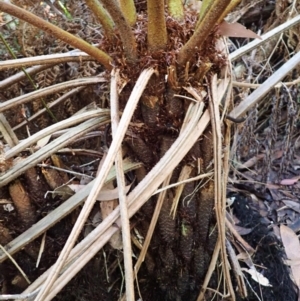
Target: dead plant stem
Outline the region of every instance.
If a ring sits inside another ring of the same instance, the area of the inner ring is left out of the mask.
[[[117,182],[118,189],[119,195],[119,200],[121,223],[123,246],[124,267],[125,271],[126,300],[135,300],[134,287],[134,279],[132,259],[131,237],[130,232],[130,226],[129,219],[126,196],[125,187],[125,180],[123,168],[122,147],[121,145],[116,156],[115,162]],[[111,110],[111,115],[112,131],[113,139],[115,139],[116,134],[119,124],[119,111],[118,82],[120,81],[119,70],[112,69],[111,78],[110,100]]]
[[[273,29],[260,37],[263,39],[256,39],[242,47],[230,54],[229,55],[229,60],[233,61],[238,59],[248,52],[249,52],[254,49],[257,48],[284,31],[289,29],[294,26],[300,22],[300,15],[297,15],[297,16],[290,20],[289,20]]]
[[[144,261],[147,251],[149,247],[150,243],[152,237],[156,226],[163,202],[165,199],[167,190],[163,190],[159,195],[156,205],[147,234],[141,251],[138,259],[134,267],[135,275],[136,276],[143,261]],[[168,186],[172,175],[173,174],[171,174],[167,176],[162,185],[162,187]]]
[[[211,101],[209,101],[211,117],[211,121],[214,140],[214,163],[215,179],[214,177],[215,185],[215,207],[217,220],[218,230],[218,235],[220,236],[221,248],[221,256],[223,265],[224,277],[230,294],[233,301],[235,300],[235,295],[232,284],[229,269],[229,265],[226,252],[225,239],[225,207],[223,189],[223,184],[222,177],[224,177],[224,174],[222,174],[223,167],[222,156],[222,141],[221,122],[220,117],[217,88],[217,76],[216,74],[212,77],[211,84]]]
[[[19,7],[4,1],[0,1],[0,11],[7,13],[33,25],[50,34],[72,46],[85,52],[93,57],[97,60],[108,70],[112,69],[111,63],[112,59],[109,55],[79,38],[44,20],[29,12]]]
[[[300,61],[300,52],[298,52],[282,66],[272,75],[259,87],[245,99],[236,107],[230,112],[229,116],[235,119],[241,117],[256,104],[280,81],[292,70],[299,65]]]
[[[205,292],[211,278],[212,274],[214,271],[216,266],[220,251],[221,246],[220,237],[220,235],[217,240],[213,254],[211,259],[210,264],[204,279],[201,290],[197,299],[197,301],[201,301],[205,300],[204,298]]]
[[[83,86],[100,83],[101,82],[105,82],[107,81],[103,78],[99,77],[92,77],[88,78],[80,78],[73,80],[61,83],[48,87],[25,94],[9,100],[0,104],[0,112],[10,109],[16,106],[17,105],[23,104],[46,96],[60,92],[69,88],[73,88]]]
[[[85,88],[85,86],[80,86],[82,87],[75,88],[70,91],[65,93],[60,97],[54,101],[48,104],[48,107],[51,108],[69,98],[75,94],[79,93],[79,92]],[[43,114],[46,110],[47,109],[43,108],[36,113],[32,115],[28,118],[22,122],[18,124],[14,127],[13,128],[14,131],[18,129],[27,124],[28,124],[28,122],[32,121],[39,116]]]
[[[4,70],[14,68],[18,68],[31,66],[36,65],[49,65],[44,67],[38,66],[32,68],[39,68],[38,72],[42,71],[45,69],[52,67],[52,65],[57,65],[61,63],[74,62],[93,61],[95,60],[95,58],[82,51],[75,50],[77,51],[71,51],[67,53],[62,53],[46,55],[42,55],[33,57],[30,57],[0,61],[0,70]],[[6,81],[6,79],[0,83]]]
[[[154,195],[168,189],[176,187],[183,184],[189,183],[195,181],[201,180],[202,179],[211,177],[213,174],[213,172],[208,172],[210,173],[201,174],[195,177],[189,178],[185,180],[177,182],[173,184],[167,186],[156,190],[153,194]]]
[[[28,284],[32,284],[31,283],[24,271],[22,269],[14,259],[0,243],[0,249],[5,253],[12,262],[13,264],[16,268],[21,274],[24,278]]]
[[[129,204],[129,216],[132,217],[149,198],[165,178],[165,174],[171,172],[183,158],[191,147],[192,147],[209,123],[209,113],[206,111],[200,120],[203,108],[203,104],[196,104],[194,107],[194,115],[181,137],[177,139],[161,160],[146,176],[130,194],[127,199]],[[76,273],[80,270],[79,265],[83,266],[94,256],[94,252],[98,252],[102,247],[117,230],[117,227],[111,227],[114,222],[116,222],[119,216],[118,206],[107,218],[103,220],[101,224],[73,249],[70,255],[82,254],[82,250],[85,250],[85,254],[81,255],[78,261],[73,262],[72,267]],[[56,281],[58,284],[52,292],[51,290],[50,296],[59,292],[59,288],[61,289],[71,280],[75,273],[70,274],[69,268],[64,270],[64,274]],[[53,266],[41,276],[34,285],[32,285],[30,290],[34,289],[44,281],[55,268],[55,266]],[[91,243],[95,248],[90,251]],[[182,152],[178,152],[179,148],[183,150]],[[86,241],[90,242],[86,246]]]
[[[150,78],[155,71],[151,68],[143,71],[136,83],[127,103],[114,139],[113,140],[105,161],[95,181],[95,184],[92,189],[89,196],[86,201],[67,241],[54,267],[41,290],[35,300],[36,301],[44,301],[60,272],[67,258],[77,239],[88,216],[103,185],[115,158],[123,139],[131,118],[137,104]]]
[[[8,87],[13,85],[13,84],[17,83],[26,77],[26,76],[23,71],[22,71],[8,77],[1,81],[0,82],[0,90],[2,90]],[[27,74],[31,75],[42,71],[51,67],[51,65],[40,65],[38,66],[32,67],[25,70]]]

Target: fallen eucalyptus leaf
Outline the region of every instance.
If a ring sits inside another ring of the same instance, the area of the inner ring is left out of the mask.
[[[225,21],[223,21],[223,22],[219,24],[217,33],[218,32],[221,35],[231,37],[251,38],[258,39],[262,39],[261,37],[254,32],[248,29],[239,23],[228,23]]]

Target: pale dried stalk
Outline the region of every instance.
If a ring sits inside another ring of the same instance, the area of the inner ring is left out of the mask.
[[[0,70],[25,67],[36,65],[57,65],[62,63],[73,62],[77,62],[81,63],[83,61],[95,61],[95,58],[94,58],[82,51],[74,50],[75,51],[64,53],[47,55],[37,56],[27,58],[15,59],[7,60],[0,62]],[[47,68],[52,66],[48,66]]]
[[[148,249],[150,244],[151,239],[153,235],[161,209],[166,196],[166,189],[159,194],[159,196],[156,205],[147,234],[141,251],[138,259],[136,263],[134,268],[135,272],[135,277],[137,277],[137,274],[141,265],[145,258]],[[172,173],[168,175],[164,181],[162,186],[164,187],[168,185],[170,181],[172,174]]]
[[[99,77],[92,77],[88,78],[81,78],[53,85],[49,87],[44,88],[9,100],[3,103],[0,103],[0,112],[10,109],[17,105],[18,105],[44,97],[48,95],[57,93],[67,89],[70,88],[95,84],[102,82],[106,82],[105,78]]]
[[[49,109],[53,107],[63,101],[78,93],[86,87],[84,86],[83,86],[70,90],[72,91],[67,92],[60,97],[58,98],[54,101],[48,104],[47,103],[48,109]],[[43,108],[36,113],[32,115],[28,118],[14,127],[13,126],[13,130],[16,130],[27,124],[28,122],[33,121],[33,120],[47,111],[46,108]]]
[[[88,120],[81,124],[71,129],[67,132],[61,136],[45,146],[36,152],[20,162],[16,164],[2,175],[0,177],[0,187],[2,187],[18,177],[28,169],[34,166],[44,160],[52,154],[56,152],[60,149],[72,143],[77,139],[86,133],[98,127],[102,124],[105,124],[110,120],[106,117],[99,117]]]
[[[69,237],[55,265],[41,290],[35,300],[36,301],[45,301],[50,299],[46,299],[49,291],[52,287],[70,252],[73,247],[90,212],[95,202],[97,196],[103,185],[125,135],[129,123],[139,99],[143,92],[150,78],[154,72],[154,69],[151,68],[144,70],[138,79],[130,96],[124,111],[114,140],[113,140],[102,168],[97,177],[94,185],[77,220]]]
[[[28,294],[17,294],[13,295],[9,294],[5,295],[0,295],[0,300],[23,300],[27,298],[29,298],[29,299],[34,297],[38,292],[38,290],[37,290],[33,292]]]
[[[82,122],[89,119],[102,116],[109,116],[109,109],[98,109],[90,111],[86,112],[79,115],[76,115],[64,120],[54,124],[44,129],[43,129],[24,140],[14,147],[9,150],[5,153],[5,159],[11,158],[17,155],[22,151],[23,151],[28,147],[32,145],[41,139],[47,136],[52,134],[57,131],[61,130]]]
[[[188,126],[179,138],[178,138],[160,161],[146,176],[130,194],[127,199],[129,204],[129,217],[133,216],[148,199],[162,182],[166,174],[170,173],[179,163],[192,147],[208,125],[210,118],[207,110],[200,119],[202,113],[203,105],[198,103],[194,106],[193,115]],[[108,241],[113,233],[117,230],[116,227],[110,228],[112,224],[118,222],[119,214],[119,207],[117,207],[106,219],[81,242],[72,250],[71,255],[77,254],[86,249],[85,256],[81,256],[78,264],[83,265],[87,263],[94,255],[88,251],[89,246],[93,241],[97,240],[102,243],[98,247],[96,243],[93,245],[97,246],[97,252],[101,249],[102,245]],[[56,281],[60,284],[60,289],[70,281],[74,277],[74,273],[66,269],[61,277]],[[50,271],[48,270],[29,288],[25,291],[27,292],[36,289],[38,285],[44,282],[49,275]],[[110,236],[104,236],[107,232],[114,230]],[[58,293],[57,286],[51,293]],[[76,269],[76,261],[72,264]],[[86,246],[87,239],[90,243]],[[182,151],[178,152],[179,147]],[[53,266],[49,269],[52,270]]]
[[[300,62],[300,52],[298,52],[282,66],[271,76],[259,87],[236,107],[230,112],[229,116],[236,119],[242,116],[255,105],[282,79],[287,75],[290,71],[298,66]],[[300,18],[300,14],[298,17]]]
[[[0,81],[0,90],[7,88],[20,81],[26,78],[26,74],[30,75],[38,73],[44,70],[52,67],[52,65],[37,65],[39,66],[32,67],[25,70],[25,72],[23,71],[17,73],[11,76],[4,79],[5,80]],[[3,62],[0,62],[0,66],[1,64]],[[24,65],[20,66],[23,67],[23,66]]]
[[[224,147],[223,161],[223,184],[222,182],[223,187],[222,196],[223,204],[226,204],[227,192],[227,187],[228,177],[230,169],[229,158],[230,160],[230,155],[231,133],[231,122],[227,122],[225,129],[224,139],[223,143]],[[238,276],[239,291],[240,291],[242,296],[247,296],[247,290],[245,286],[244,280],[243,276],[242,279]],[[227,109],[231,101],[231,93],[227,93],[227,96],[225,102],[225,106]],[[240,274],[240,270],[239,272],[238,266],[236,270],[234,265],[233,268],[236,272],[239,276]],[[229,252],[228,249],[227,245],[228,241],[226,237],[226,242],[225,240],[227,252]],[[232,80],[229,86],[230,92],[232,89]],[[226,224],[227,217],[226,216],[227,212],[225,210],[225,226]],[[232,70],[232,67],[230,63],[230,70]]]
[[[211,114],[213,136],[214,142],[214,168],[215,174],[214,178],[215,186],[215,207],[217,220],[218,230],[218,234],[220,238],[221,248],[221,256],[223,264],[223,269],[225,277],[226,284],[233,301],[235,300],[235,295],[231,280],[229,269],[229,265],[226,252],[225,239],[226,241],[225,230],[225,211],[226,205],[225,203],[223,191],[226,187],[223,186],[222,175],[222,139],[221,124],[219,108],[219,103],[220,97],[217,90],[217,75],[215,74],[212,79],[211,86],[211,101],[209,101]]]
[[[126,197],[125,186],[125,181],[123,169],[122,147],[121,145],[116,156],[115,163],[117,179],[117,184],[119,195],[119,202],[122,232],[123,250],[125,276],[126,296],[127,300],[135,300],[134,295],[134,279],[133,272],[131,240],[129,218]],[[119,123],[119,110],[118,83],[120,79],[119,76],[119,70],[112,69],[111,78],[110,100],[111,110],[111,115],[112,131],[113,139],[115,139],[116,134]]]
[[[226,216],[225,222],[228,229],[235,238],[237,242],[238,241],[240,245],[242,245],[245,250],[251,255],[255,253],[255,250],[244,240],[231,223],[228,219]]]
[[[173,216],[173,219],[175,219],[176,214],[179,201],[185,186],[185,184],[182,184],[177,187],[176,188],[175,196],[174,196],[170,214],[174,215]],[[188,165],[184,165],[179,176],[179,177],[178,181],[181,182],[184,180],[188,179],[193,169],[193,167]]]
[[[35,239],[43,233],[50,228],[60,220],[70,213],[80,205],[88,195],[91,189],[94,184],[94,180],[93,180],[78,192],[67,200],[54,210],[52,211],[46,216],[16,238],[9,243],[5,248],[9,250],[9,254],[13,255],[15,253],[21,249],[27,244]],[[133,163],[128,160],[124,160],[124,173],[141,167],[141,163]],[[106,180],[105,184],[115,179],[115,170],[113,166]],[[85,248],[80,244],[82,243],[85,247],[89,246],[88,241],[93,237],[90,235],[78,244],[81,246],[79,250],[81,251]],[[0,250],[0,263],[7,259],[7,255]]]
[[[197,301],[203,301],[205,297],[205,292],[207,288],[212,275],[215,269],[219,255],[220,249],[221,249],[221,245],[220,236],[218,236],[218,237],[214,251],[211,259],[209,267],[204,280],[202,286],[201,290],[197,299]]]
[[[19,143],[19,141],[17,137],[10,126],[4,114],[2,113],[0,113],[0,132],[2,133],[3,137],[7,144],[11,147],[13,147]]]
[[[240,48],[229,55],[229,60],[233,61],[239,58],[248,52],[260,46],[269,40],[273,38],[284,31],[289,29],[294,26],[300,22],[300,14],[292,19],[287,21],[279,26],[278,26],[272,30],[261,36],[262,40],[257,39]]]
[[[116,227],[112,227],[107,229],[105,233],[96,240],[95,240],[91,246],[87,249],[73,262],[68,266],[68,270],[63,273],[55,282],[52,289],[49,293],[44,301],[49,301],[53,299],[68,283],[86,264],[89,260],[95,256],[99,251],[109,240],[118,230]]]
[[[160,193],[162,191],[179,186],[180,185],[186,184],[191,182],[196,181],[213,176],[214,173],[213,172],[209,172],[209,173],[199,175],[195,177],[189,178],[185,180],[177,182],[173,184],[161,188],[156,190],[153,194],[154,195]]]
[[[28,284],[30,284],[31,283],[24,271],[22,269],[10,254],[6,251],[4,247],[0,244],[0,248],[3,252],[7,253],[6,254],[12,262],[15,267],[17,268]]]
[[[219,253],[222,247],[222,241],[221,236],[219,233],[218,238],[212,257],[209,267],[202,285],[202,288],[196,301],[203,301],[205,297],[205,292],[209,283],[211,277],[215,269],[216,264],[218,259]],[[222,161],[218,162],[218,158],[215,157],[216,154],[214,154],[215,170],[214,169],[215,177],[215,189],[219,189],[222,184],[221,189],[224,189],[223,196],[221,191],[221,198],[222,202],[221,207],[224,211],[220,210],[219,204],[215,204],[216,213],[218,220],[220,217],[222,220],[222,214],[225,215],[225,208],[222,204],[224,203],[224,193],[226,194],[226,182],[227,176],[227,172],[224,171],[223,177],[224,181],[218,182],[218,172],[220,173],[218,168],[218,164],[222,164]],[[228,79],[222,80],[217,89],[216,86],[216,77],[211,86],[211,90],[213,90],[213,94],[214,100],[212,99],[209,100],[210,103],[214,101],[217,108],[218,105],[228,89],[229,81]],[[222,227],[221,233],[224,232],[223,240],[223,244],[225,239],[225,231],[224,220],[219,224],[219,219],[218,222],[218,231],[220,231],[219,227]],[[214,118],[215,114],[212,112],[210,117]],[[214,141],[214,152],[217,146]],[[222,142],[218,149],[222,150]],[[215,191],[215,194],[220,192]],[[214,104],[212,104],[213,108],[214,110]],[[220,116],[218,111],[218,117]],[[223,261],[224,265],[226,261]],[[214,139],[215,141],[215,134]],[[216,194],[215,199],[216,201]],[[225,254],[226,256],[226,249]]]
[[[232,267],[234,271],[234,275],[236,279],[240,294],[243,298],[249,297],[248,296],[248,294],[244,279],[242,270],[241,269],[240,265],[234,250],[228,239],[226,239],[226,247],[228,255],[230,258],[232,263]]]
[[[258,84],[242,82],[232,81],[232,85],[236,87],[248,88],[255,89],[261,86],[263,84]],[[280,82],[273,87],[275,88],[281,88],[283,86],[292,86],[296,85],[300,83],[300,79],[298,76],[298,78],[292,81],[288,82]]]

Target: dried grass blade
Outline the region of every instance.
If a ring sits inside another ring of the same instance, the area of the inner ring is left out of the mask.
[[[178,205],[180,197],[181,197],[185,184],[180,184],[180,185],[176,187],[176,190],[170,214],[174,215],[173,216],[173,220],[175,218]],[[184,180],[188,179],[193,169],[193,167],[188,165],[184,165],[182,169],[180,175],[178,179],[178,182],[184,181]]]

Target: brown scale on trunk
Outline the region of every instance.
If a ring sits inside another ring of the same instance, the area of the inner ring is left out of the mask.
[[[162,264],[160,268],[164,270],[164,273],[169,273],[174,272],[174,268],[176,267],[176,257],[173,251],[170,246],[166,245],[160,245],[159,248],[159,253]]]
[[[185,264],[189,264],[190,260],[191,262],[192,255],[192,251],[194,242],[193,229],[191,225],[187,224],[185,220],[182,220],[181,223],[181,229],[179,247],[181,255],[182,258]]]
[[[186,157],[189,159],[191,159],[195,160],[201,158],[201,154],[200,143],[195,143],[193,147],[191,148]]]
[[[164,88],[164,80],[161,75],[159,76],[152,76],[142,97],[141,98],[141,107],[142,117],[145,124],[146,128],[152,129],[156,129],[159,122],[160,109],[162,106],[163,101],[162,97]]]
[[[198,205],[197,193],[195,193],[195,182],[186,183],[181,196],[181,200],[179,204],[179,215],[180,215],[182,219],[184,219],[190,224],[194,226],[196,218]],[[193,171],[190,176],[194,176],[194,171]]]
[[[57,155],[53,154],[52,156],[51,154],[51,159],[53,163],[53,165],[61,169],[68,170],[69,168],[65,165],[61,159],[61,157]],[[65,185],[69,180],[68,174],[67,173],[63,171],[59,171],[59,174],[61,178]]]
[[[160,234],[164,242],[168,243],[172,243],[174,240],[176,236],[176,220],[170,215],[170,211],[172,204],[172,199],[170,198],[166,198],[162,206],[160,214],[158,219],[158,223],[160,231]]]
[[[154,156],[152,151],[146,143],[140,138],[127,137],[125,140],[130,148],[139,160],[144,163],[147,167],[152,165],[154,161]]]
[[[154,211],[155,201],[155,197],[151,197],[142,207],[141,210],[145,216],[146,219],[150,221],[152,217]]]
[[[179,297],[182,301],[182,299],[180,296],[181,296],[185,294],[188,289],[189,291],[190,283],[190,274],[187,266],[185,266],[181,271],[181,273],[177,276],[179,276],[177,280],[177,288],[179,296],[178,295],[177,301]]]
[[[37,116],[36,123],[37,124],[39,129],[43,129],[47,127],[48,126],[50,121],[49,116],[45,113],[43,113],[43,114],[38,117]],[[40,99],[36,100],[35,99],[32,103],[33,112],[34,114],[38,112],[43,109],[43,104],[42,104]]]
[[[33,201],[38,205],[43,203],[45,194],[47,192],[48,188],[48,187],[42,176],[38,173],[36,168],[32,167],[26,171],[24,175],[26,180],[27,186],[31,194],[30,194]]]
[[[215,248],[215,245],[218,237],[218,233],[216,223],[215,217],[213,215],[213,219],[212,217],[209,231],[209,237],[208,242],[206,246],[206,249],[209,254],[212,254]]]
[[[157,126],[160,109],[159,99],[157,96],[153,96],[149,95],[151,96],[143,96],[141,99],[142,102],[141,109],[144,123],[150,128],[154,128]]]
[[[166,96],[165,94],[166,109],[169,115],[177,119],[178,122],[180,122],[182,118],[183,112],[183,100],[176,97],[174,97],[175,91],[171,89],[167,89]]]
[[[154,197],[151,197],[141,208],[141,212],[143,213],[144,217],[147,221],[150,221],[152,217],[154,209],[156,199],[155,195]],[[141,167],[135,171],[135,174],[138,182],[139,182],[146,176],[147,172],[144,166]]]
[[[175,262],[176,258],[172,249],[168,247],[167,247],[165,251],[165,268],[169,271],[171,272],[174,268],[175,264]]]
[[[0,224],[0,244],[4,246],[5,245],[9,243],[12,239],[12,237],[8,228],[6,227],[1,223]]]
[[[200,200],[198,210],[198,230],[199,228],[198,234],[199,240],[201,244],[206,245],[208,240],[209,231],[211,220],[213,216],[214,196],[214,180],[209,180],[201,189],[199,193]],[[204,172],[208,172],[212,167],[210,167],[213,157],[213,151],[212,134],[211,129],[209,126],[204,133],[203,139],[200,143],[201,150],[203,162],[203,166]]]
[[[22,222],[25,229],[29,228],[34,222],[35,222],[36,218],[35,210],[27,193],[23,185],[20,181],[21,180],[16,180],[16,181],[9,185],[9,192],[15,206]]]
[[[145,262],[147,269],[150,274],[153,274],[154,272],[155,266],[155,262],[153,258],[149,253],[150,252],[148,252],[145,257]]]
[[[177,138],[164,135],[160,137],[160,158],[162,158],[172,145],[175,141],[176,139]],[[171,178],[170,183],[175,183],[177,180],[179,176],[180,172],[180,166],[178,166],[173,170]]]
[[[213,215],[214,197],[213,190],[214,192],[214,183],[210,180],[205,186],[201,188],[199,195],[200,195],[200,198],[198,210],[198,224],[197,222],[198,230],[198,235],[200,243],[205,244],[207,243],[209,232],[209,228],[212,216]]]
[[[194,274],[196,279],[199,280],[203,279],[207,270],[208,264],[209,266],[210,257],[206,251],[203,245],[201,245],[193,251],[194,254],[192,262],[193,274]]]
[[[162,136],[160,140],[161,140],[160,149],[160,157],[161,159],[170,148],[175,141],[176,139],[174,137],[166,136]]]
[[[63,178],[62,178],[57,170],[49,168],[42,168],[42,172],[48,184],[52,190],[56,189],[56,188],[61,186],[65,183],[64,182]]]

